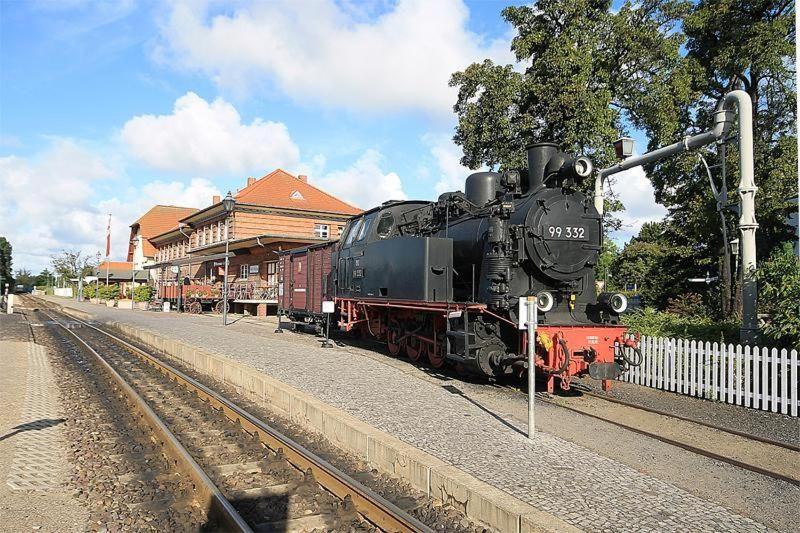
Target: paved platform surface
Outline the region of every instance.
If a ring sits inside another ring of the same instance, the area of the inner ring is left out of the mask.
[[[300,341],[295,334],[274,335],[269,328],[240,322],[223,329],[218,317],[177,315],[115,309],[54,299],[58,303],[92,313],[99,320],[123,321],[246,363],[262,371],[458,467],[462,470],[582,529],[597,531],[749,531],[769,529],[756,519],[759,505],[756,501],[749,518],[687,490],[685,466],[679,463],[673,466],[683,477],[685,487],[639,471],[631,460],[628,465],[597,453],[589,448],[542,430],[532,442],[524,437],[525,426],[517,419],[487,409],[476,402],[463,401],[434,380],[421,379],[412,372],[400,372],[391,364],[381,364],[377,358],[356,356],[349,349],[320,349],[311,340]],[[648,460],[648,441],[637,445],[644,465]],[[584,420],[586,433],[599,429]],[[784,497],[796,499],[798,494],[790,488]],[[611,444],[626,448],[624,439]],[[598,433],[595,438],[601,441],[608,436]],[[789,500],[787,508],[797,510]],[[794,523],[790,515],[786,524]]]
[[[57,388],[45,348],[31,342],[29,325],[19,315],[0,315],[0,525],[14,531],[83,531],[87,515],[77,501],[73,499],[67,486],[69,466],[67,462],[61,424],[66,420],[60,409]]]

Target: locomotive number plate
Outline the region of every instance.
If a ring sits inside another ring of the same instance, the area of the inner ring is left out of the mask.
[[[545,238],[550,240],[588,241],[588,233],[585,227],[577,226],[554,226],[545,226],[543,233]]]

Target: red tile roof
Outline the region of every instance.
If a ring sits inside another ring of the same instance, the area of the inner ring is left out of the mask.
[[[108,261],[109,262],[104,261],[99,264],[98,269],[100,271],[104,271],[106,268],[106,264],[108,263],[108,269],[116,269],[125,270],[123,269],[132,270],[132,262]]]
[[[345,202],[282,170],[278,169],[256,181],[238,192],[235,197],[238,202],[276,207],[354,215],[360,213],[360,209]]]
[[[156,250],[149,239],[177,227],[179,220],[197,211],[197,208],[160,205],[156,205],[149,210],[131,225],[131,238],[135,237],[137,225],[139,228],[139,232],[142,237],[144,256],[151,257],[155,255]],[[133,258],[129,254],[129,259]]]

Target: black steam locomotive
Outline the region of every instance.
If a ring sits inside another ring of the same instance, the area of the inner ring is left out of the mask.
[[[592,163],[585,157],[570,157],[553,144],[545,143],[529,146],[527,171],[477,172],[467,178],[464,192],[443,193],[436,202],[413,201],[387,202],[350,220],[339,242],[286,251],[282,257],[280,313],[297,321],[322,321],[321,300],[335,301],[335,319],[342,330],[357,330],[386,342],[390,353],[428,362],[436,368],[448,363],[464,371],[491,377],[524,370],[527,335],[519,329],[519,298],[535,295],[538,309],[538,326],[536,338],[537,368],[548,375],[548,386],[551,391],[556,378],[567,389],[571,377],[587,373],[605,383],[619,375],[625,346],[633,346],[617,320],[628,304],[623,294],[596,294],[594,271],[601,247],[602,221],[590,198],[579,190],[578,184],[593,173]],[[305,272],[295,265],[305,261]]]

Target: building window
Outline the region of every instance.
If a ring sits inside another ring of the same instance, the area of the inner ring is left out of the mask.
[[[325,224],[315,224],[314,233],[315,237],[322,238],[326,239],[329,238],[329,225]]]
[[[278,270],[278,261],[271,261],[266,263],[267,283],[268,286],[277,286],[278,282],[278,278],[277,274]]]
[[[249,275],[249,266],[248,264],[244,264],[240,266],[240,279],[248,279]]]

